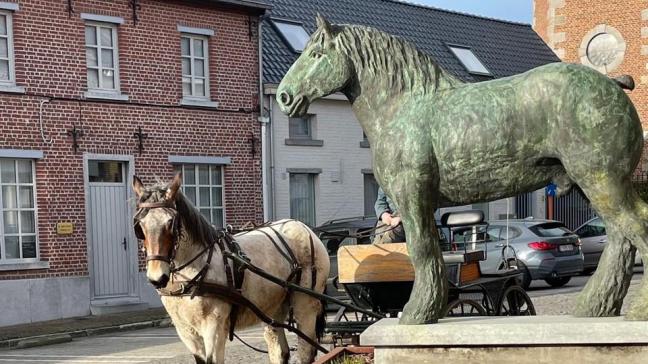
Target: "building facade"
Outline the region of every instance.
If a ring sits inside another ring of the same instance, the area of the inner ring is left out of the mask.
[[[184,173],[183,189],[213,224],[221,226],[263,220],[261,173],[260,126],[258,121],[259,81],[259,18],[268,6],[254,1],[105,1],[77,0],[72,2],[21,0],[0,2],[0,202],[3,217],[0,227],[0,326],[85,315],[95,312],[159,306],[159,299],[144,277],[142,255],[132,231],[133,195],[130,189],[134,173],[147,184],[169,180],[177,170]]]
[[[589,2],[572,0],[534,0],[534,29],[564,62],[584,64],[612,77],[628,74],[635,78],[636,88],[629,95],[638,111],[643,124],[648,120],[648,2],[619,0]],[[638,169],[643,172],[648,172],[648,161],[645,152]]]
[[[273,7],[263,23],[263,66],[265,122],[263,135],[267,148],[264,152],[265,168],[264,175],[267,219],[295,217],[315,226],[332,219],[372,214],[378,186],[373,178],[371,150],[345,96],[336,94],[312,104],[307,118],[290,119],[280,112],[275,99],[276,87],[293,62],[298,58],[310,35],[316,29],[315,17],[319,12],[333,23],[367,25],[406,39],[431,56],[445,69],[465,82],[479,82],[521,73],[541,65],[559,60],[529,25],[491,19],[393,0],[369,0],[360,2],[351,0],[271,0]],[[489,219],[498,219],[508,215],[515,216],[517,210],[525,217],[531,215],[544,217],[544,193],[538,193],[525,199],[524,209],[517,209],[515,198],[471,206],[483,210]]]

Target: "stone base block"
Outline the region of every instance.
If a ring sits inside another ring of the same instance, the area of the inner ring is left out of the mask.
[[[384,319],[368,328],[360,337],[361,345],[375,347],[375,364],[387,363],[410,364],[450,362],[454,364],[469,363],[513,363],[517,364],[532,363],[586,363],[648,363],[648,322],[624,321],[622,317],[602,318],[579,318],[568,316],[529,316],[525,317],[467,317],[441,320],[438,324],[409,326],[399,325],[397,319]]]

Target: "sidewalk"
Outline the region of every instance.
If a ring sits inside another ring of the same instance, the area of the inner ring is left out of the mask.
[[[3,327],[0,327],[0,350],[7,349],[14,349],[45,345],[70,341],[75,337],[83,337],[113,332],[140,329],[150,327],[167,327],[172,324],[164,308],[156,308],[147,310],[92,316],[80,317]]]

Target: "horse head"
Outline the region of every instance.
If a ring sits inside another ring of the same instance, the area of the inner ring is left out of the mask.
[[[353,74],[353,65],[348,56],[338,50],[335,43],[335,39],[337,35],[337,27],[333,26],[319,14],[317,18],[318,29],[313,34],[301,55],[291,67],[280,84],[277,91],[277,101],[282,111],[292,117],[303,116],[307,111],[311,103],[317,99],[342,90],[348,83]]]
[[[133,181],[133,188],[138,198],[138,209],[134,219],[134,228],[136,237],[143,241],[143,250],[146,254],[146,272],[149,282],[157,288],[164,288],[168,282],[171,272],[171,263],[175,249],[176,240],[178,236],[178,212],[176,208],[176,197],[183,178],[179,172],[168,185],[163,187],[157,185],[146,189],[138,177],[134,176]]]

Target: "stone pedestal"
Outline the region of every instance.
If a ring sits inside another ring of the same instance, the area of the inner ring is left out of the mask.
[[[410,326],[398,325],[398,319],[384,319],[369,327],[360,337],[361,345],[375,347],[375,364],[396,363],[400,364],[447,363],[457,364],[472,363],[524,364],[555,363],[563,364],[574,363],[592,364],[607,363],[648,363],[648,322],[624,321],[622,317],[600,318],[578,318],[570,316],[525,316],[521,317],[470,317],[443,319],[438,324]]]

